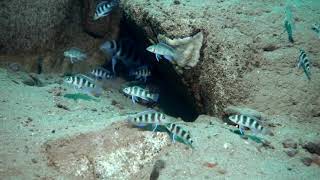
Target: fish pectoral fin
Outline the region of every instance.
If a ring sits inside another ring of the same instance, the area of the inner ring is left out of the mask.
[[[147,124],[141,123],[142,124],[137,124],[137,127],[142,128],[147,126]]]
[[[239,130],[242,136],[243,134],[244,136],[244,126],[240,125],[239,126]]]
[[[112,58],[112,68],[114,75],[116,74],[115,69],[115,67],[117,63],[117,59],[114,55]]]
[[[170,62],[171,62],[175,59],[173,57],[168,55],[164,55],[164,58],[168,60]]]
[[[176,134],[174,132],[172,135],[172,142],[175,143],[176,141]]]
[[[154,133],[158,126],[158,124],[153,124],[154,128],[152,132]]]
[[[159,63],[160,59],[162,59],[161,56],[162,55],[156,54],[156,58]]]
[[[135,105],[136,101],[136,97],[135,96],[131,96],[132,101]]]

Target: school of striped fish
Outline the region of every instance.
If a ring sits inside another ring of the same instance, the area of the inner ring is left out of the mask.
[[[292,4],[287,3],[287,4],[284,11],[285,13],[284,28],[288,35],[288,39],[290,43],[294,43],[294,38],[293,36],[295,28],[295,18],[292,11],[294,5]],[[298,56],[297,65],[298,69],[302,68],[304,73],[309,81],[310,79],[311,81],[311,61],[307,54],[307,52],[301,48],[300,47]],[[320,25],[316,23],[315,23],[311,25],[311,30],[315,32],[318,38],[320,38]]]
[[[136,49],[136,44],[133,40],[126,38],[119,38],[121,39],[107,41],[101,44],[100,50],[111,57],[111,68],[109,69],[104,66],[100,66],[96,67],[86,74],[77,74],[65,77],[64,82],[73,87],[75,91],[84,93],[98,97],[102,95],[103,91],[101,81],[111,80],[117,76],[118,66],[119,62],[123,65],[128,76],[146,85],[152,77],[152,69],[149,63],[143,63],[141,53]],[[163,113],[152,109],[148,109],[140,112],[128,115],[127,122],[137,127],[143,128],[152,126],[152,133],[164,127],[170,135],[174,143],[177,140],[193,148],[193,140],[190,132],[174,121],[170,117]],[[181,59],[186,59],[189,52],[185,52],[181,45],[191,41],[196,43],[202,42],[203,36],[202,31],[194,36],[181,39],[170,39],[160,35],[158,37],[158,43],[154,43],[143,50],[155,54],[156,61],[165,60],[170,62],[174,65],[181,65]],[[272,135],[274,134],[255,117],[243,114],[233,114],[228,117],[229,121],[239,126],[240,133],[244,134],[246,129],[250,129],[255,134]],[[146,86],[134,85],[126,85],[122,90],[124,95],[130,97],[133,103],[157,103],[160,97],[159,92],[153,91]],[[97,3],[94,18],[96,20],[103,18],[111,14],[115,9],[119,7],[119,0],[103,0]],[[302,69],[308,80],[311,80],[311,64],[310,59],[305,50],[300,48],[296,64],[298,69]],[[287,5],[285,8],[284,28],[287,33],[289,42],[294,43],[294,29],[295,24],[291,6]],[[64,56],[70,60],[71,64],[80,63],[89,58],[86,52],[78,48],[72,47],[64,52]],[[195,66],[198,61],[198,56],[192,57],[193,61],[187,62],[182,62],[183,67],[186,63],[188,68]],[[311,28],[317,35],[320,39],[320,24],[313,24]],[[186,46],[189,49],[195,48],[200,50],[201,46],[202,45]]]

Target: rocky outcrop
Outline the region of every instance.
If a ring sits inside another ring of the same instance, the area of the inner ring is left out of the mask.
[[[254,38],[248,35],[236,26],[240,23],[238,16],[234,16],[233,6],[229,5],[223,7],[222,5],[228,3],[223,1],[217,2],[206,2],[213,5],[209,7],[192,4],[196,1],[169,4],[160,1],[151,3],[147,1],[143,2],[139,1],[122,1],[123,8],[127,18],[133,21],[145,31],[149,39],[155,39],[156,34],[163,34],[171,38],[177,38],[190,36],[199,31],[204,32],[204,37],[200,61],[198,65],[188,70],[184,71],[181,81],[188,87],[190,93],[195,99],[197,106],[199,112],[205,112],[211,114],[221,114],[223,108],[228,104],[232,104],[240,101],[247,97],[249,85],[244,83],[242,79],[243,74],[259,66],[261,58],[254,45]],[[225,8],[228,8],[228,15]]]

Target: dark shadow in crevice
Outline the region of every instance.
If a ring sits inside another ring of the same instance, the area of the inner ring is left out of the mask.
[[[152,66],[152,79],[147,83],[158,86],[160,94],[158,105],[161,110],[168,115],[181,118],[185,121],[190,122],[195,121],[199,114],[196,109],[195,100],[186,86],[182,83],[182,77],[178,75],[174,69],[172,64],[165,60],[161,60],[159,63],[155,58],[155,55],[145,50],[150,44],[150,42],[146,36],[146,32],[132,22],[128,19],[124,19],[121,24],[120,31],[120,38],[124,38],[130,37],[135,43],[135,47],[141,48],[143,63]],[[122,70],[129,71],[123,68],[122,67]]]

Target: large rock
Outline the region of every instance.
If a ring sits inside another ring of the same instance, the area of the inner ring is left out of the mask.
[[[306,84],[302,70],[296,69],[295,65],[299,50],[302,46],[308,52],[313,64],[313,78],[316,79],[320,76],[316,73],[319,66],[319,49],[317,36],[309,29],[310,25],[319,19],[317,12],[319,8],[317,1],[299,3],[299,1],[287,1],[285,5],[282,1],[276,0],[269,2],[258,0],[250,3],[243,1],[203,0],[200,4],[198,0],[160,1],[123,0],[122,5],[127,18],[132,21],[143,30],[148,38],[155,40],[156,34],[162,34],[172,39],[190,36],[201,30],[204,34],[204,41],[200,61],[197,66],[183,73],[181,80],[187,87],[191,97],[195,98],[198,110],[202,113],[208,113],[212,115],[221,115],[224,107],[230,104],[235,105],[244,105],[271,114],[309,114],[309,107],[305,109],[304,103],[299,103],[294,111],[287,107],[294,102],[302,101],[301,97],[317,98],[319,92],[317,82]],[[288,5],[292,10],[297,28],[294,31],[295,44],[290,43],[283,27],[284,17],[284,9]],[[168,80],[173,79],[169,76]]]
[[[137,25],[142,27],[150,39],[155,39],[154,32],[164,34],[170,38],[185,37],[193,35],[198,31],[204,32],[204,42],[201,51],[201,57],[200,61],[196,67],[190,70],[184,71],[181,81],[189,88],[189,92],[195,99],[199,112],[207,112],[211,114],[220,114],[223,108],[228,104],[237,102],[245,98],[248,94],[247,90],[248,86],[243,84],[242,77],[243,73],[249,71],[258,66],[261,58],[257,53],[253,44],[254,39],[241,30],[235,27],[236,23],[239,19],[230,15],[227,15],[226,11],[219,2],[203,2],[203,4],[210,4],[213,6],[199,6],[197,1],[190,1],[181,3],[156,2],[151,3],[147,1],[122,1],[123,8],[128,19],[132,19]],[[232,12],[232,6],[227,8]]]

